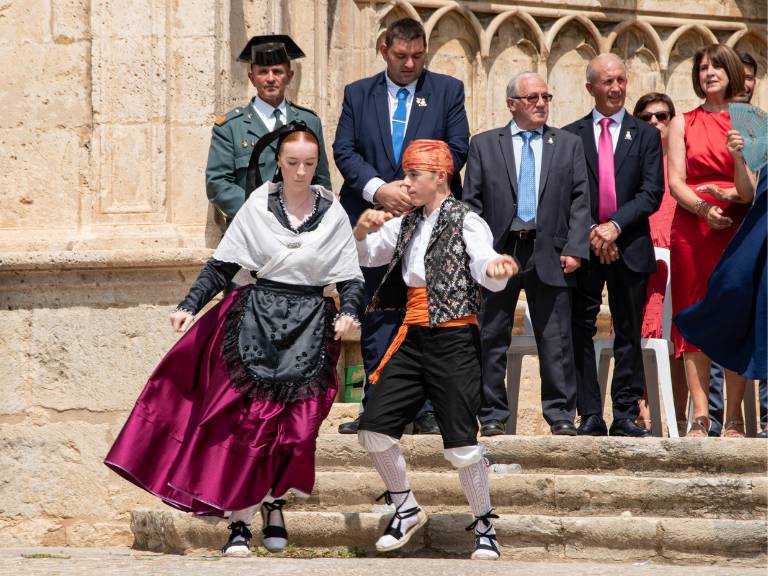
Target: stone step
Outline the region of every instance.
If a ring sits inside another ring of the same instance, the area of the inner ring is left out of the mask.
[[[709,475],[765,475],[768,470],[768,443],[763,439],[687,438],[678,439],[646,438],[521,436],[506,435],[484,438],[479,441],[488,449],[488,460],[493,463],[518,463],[526,473],[586,474],[607,473],[614,475],[656,475],[679,477]],[[320,470],[372,469],[370,459],[357,441],[357,435],[321,434],[317,440],[316,464]],[[411,471],[448,470],[453,467],[443,458],[442,442],[439,436],[404,435],[401,441],[402,452]]]
[[[728,520],[634,517],[592,517],[574,518],[539,515],[503,515],[495,522],[504,560],[537,560],[644,561],[700,564],[725,563],[732,565],[764,565],[766,558],[765,542],[768,537],[768,523],[757,520]],[[179,554],[193,548],[218,549],[226,538],[226,521],[207,522],[176,511],[144,509],[131,511],[131,525],[136,549]],[[387,524],[388,515],[373,513],[307,512],[286,512],[286,520],[291,544],[302,547],[348,546],[369,552]],[[471,515],[458,513],[437,513],[430,516],[429,524],[416,535],[400,554],[406,555],[428,551],[434,553],[467,555],[472,549],[473,539],[464,529],[473,519]]]
[[[742,519],[766,519],[766,505],[768,501],[768,477],[659,478],[601,475],[505,474],[490,473],[491,498],[494,508],[500,513],[587,516],[616,515],[627,513],[638,516],[687,517]],[[313,494],[307,499],[291,498],[290,510],[360,512],[369,512],[382,507],[374,501],[385,490],[377,472],[321,471],[317,475]],[[409,475],[410,484],[420,504],[432,512],[464,511],[468,507],[456,472],[414,472]]]

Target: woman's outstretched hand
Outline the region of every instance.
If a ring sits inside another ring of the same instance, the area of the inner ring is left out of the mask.
[[[351,316],[341,315],[336,320],[334,325],[335,333],[334,339],[339,340],[344,337],[352,334],[357,329],[358,323]]]

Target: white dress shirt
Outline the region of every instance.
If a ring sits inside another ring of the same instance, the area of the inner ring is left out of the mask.
[[[537,211],[538,205],[538,197],[542,164],[543,150],[543,126],[533,131],[539,135],[532,138],[530,142],[534,158],[535,166],[535,208]],[[521,165],[522,157],[523,140],[519,133],[523,131],[512,119],[510,126],[516,173],[516,177],[519,181],[519,173]],[[510,228],[513,230],[522,230],[535,228],[535,219],[527,223],[515,215]],[[521,192],[518,189],[518,201]]]
[[[609,117],[613,120],[613,123],[609,125],[609,131],[611,135],[614,154],[616,149],[621,129],[621,125],[626,111],[623,107],[619,112]],[[596,149],[599,150],[599,140],[602,129],[599,121],[607,117],[595,109],[592,112],[593,126]]]
[[[252,107],[258,116],[270,132],[274,130],[276,121],[274,114],[276,108],[262,100],[260,97],[256,96],[252,102]],[[281,120],[283,125],[287,124],[287,104],[284,98],[277,108],[281,113]]]
[[[487,276],[486,270],[489,263],[500,256],[493,248],[493,238],[490,229],[485,221],[474,212],[469,212],[464,219],[462,234],[470,260],[470,273],[476,282],[491,291],[498,292],[506,286],[507,279],[494,279]],[[439,207],[429,215],[420,219],[416,229],[404,253],[401,267],[403,280],[408,287],[417,288],[426,286],[426,276],[424,259],[431,234],[440,213]],[[357,249],[360,266],[373,267],[387,265],[392,259],[399,235],[403,216],[389,220],[376,232],[367,235],[365,239],[357,242]]]
[[[405,86],[399,86],[393,82],[385,71],[385,77],[387,89],[389,108],[390,136],[392,129],[392,119],[398,105],[397,94],[402,87],[408,90],[408,96],[406,100],[406,131],[407,129],[407,123],[409,119],[416,88],[417,79]],[[366,183],[362,192],[363,198],[368,202],[373,203],[373,197],[378,188],[387,183],[382,178],[374,177]]]

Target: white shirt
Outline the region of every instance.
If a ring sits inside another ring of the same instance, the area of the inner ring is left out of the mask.
[[[406,131],[407,129],[407,123],[409,119],[416,88],[417,79],[405,86],[399,86],[393,82],[385,71],[385,77],[387,89],[389,109],[390,131],[390,135],[392,130],[392,119],[398,105],[397,94],[402,87],[409,91],[406,101]],[[378,188],[387,183],[382,178],[374,177],[366,183],[362,192],[363,198],[373,204],[373,197]]]
[[[462,234],[470,260],[470,272],[475,281],[489,290],[497,292],[506,287],[507,279],[492,279],[485,273],[489,263],[500,256],[493,248],[493,238],[490,229],[484,220],[474,212],[469,212],[464,219]],[[429,215],[420,219],[416,229],[404,253],[401,267],[403,280],[408,287],[426,287],[426,277],[424,259],[431,234],[440,213],[439,207]],[[373,267],[386,265],[391,261],[400,231],[403,216],[389,220],[376,232],[367,235],[365,239],[357,242],[357,249],[360,265],[364,267]]]
[[[531,139],[530,144],[533,153],[535,165],[535,208],[537,211],[538,205],[538,193],[540,186],[540,178],[542,165],[543,149],[543,126],[533,131],[539,135]],[[516,173],[518,180],[522,159],[523,140],[519,133],[523,131],[512,119],[510,126]],[[535,219],[529,222],[525,222],[516,215],[510,229],[517,230],[530,229],[535,227]],[[518,199],[520,192],[518,189]]]
[[[619,138],[622,122],[626,111],[623,107],[619,112],[609,117],[613,120],[613,123],[609,125],[609,131],[612,139],[613,151],[615,152]],[[602,129],[600,124],[600,120],[607,117],[595,109],[592,112],[593,126],[596,148],[599,152],[599,140]]]
[[[270,132],[275,129],[276,118],[274,116],[274,112],[276,108],[262,100],[260,97],[256,96],[252,102],[253,109]],[[287,124],[287,104],[284,98],[277,108],[281,113],[281,120],[283,125]]]

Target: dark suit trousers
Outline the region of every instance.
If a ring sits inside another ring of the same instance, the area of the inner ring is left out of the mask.
[[[614,420],[629,418],[634,421],[639,413],[638,401],[643,395],[643,376],[642,353],[640,345],[643,307],[649,275],[633,272],[620,259],[609,265],[604,265],[593,259],[577,273],[577,287],[574,293],[573,310],[573,336],[578,388],[578,411],[582,418],[591,415],[602,415],[602,405],[599,388],[593,338],[596,333],[596,320],[601,307],[603,286],[607,284],[614,339],[614,369],[611,391]]]
[[[480,319],[481,341],[482,377],[484,401],[478,418],[483,424],[495,419],[504,422],[510,417],[505,384],[507,357],[516,306],[521,288],[525,290],[539,356],[543,416],[549,424],[563,419],[573,421],[576,407],[576,383],[571,332],[571,317],[572,289],[565,287],[555,287],[543,284],[536,273],[533,256],[534,241],[512,239],[502,251],[516,257],[520,263],[522,272],[509,280],[505,289],[496,293],[484,290],[484,301]]]

